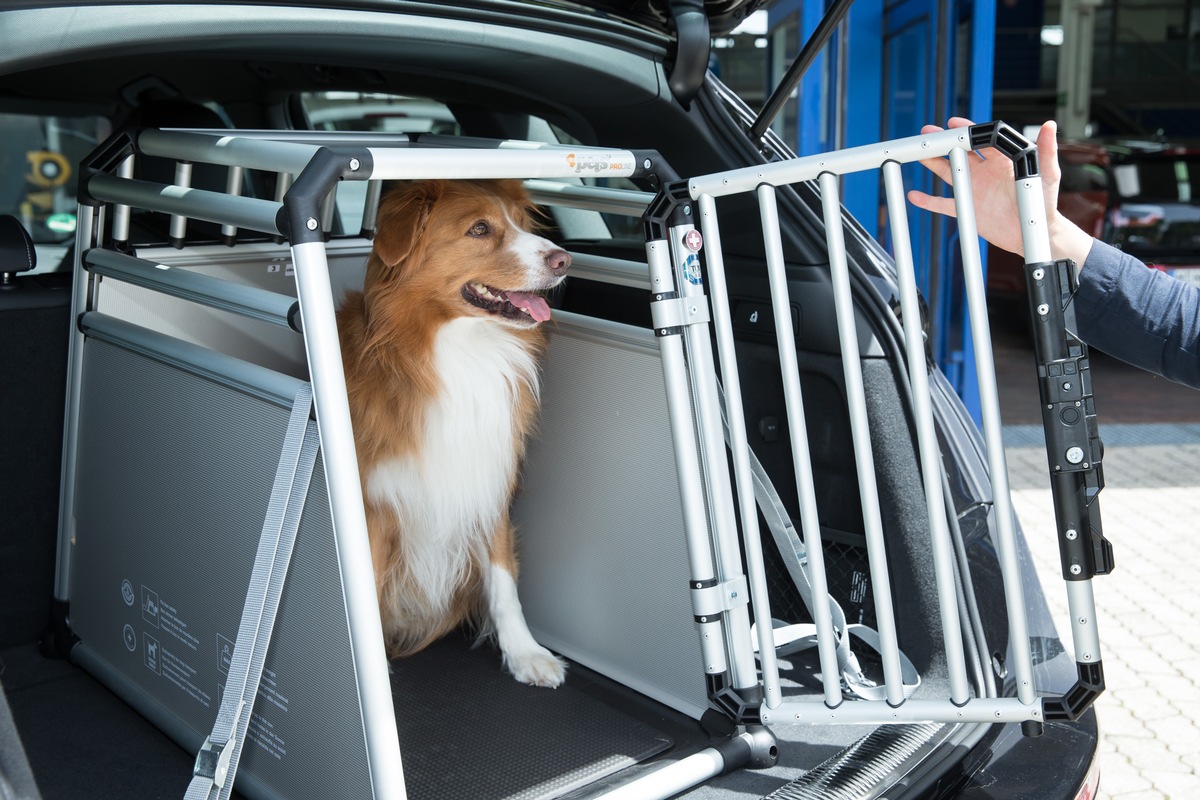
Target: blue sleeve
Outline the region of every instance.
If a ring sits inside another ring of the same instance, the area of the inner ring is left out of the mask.
[[[1200,288],[1179,281],[1104,243],[1095,241],[1079,275],[1079,286],[1073,301],[1079,337],[1090,346],[1148,371],[1195,388],[1200,388]]]

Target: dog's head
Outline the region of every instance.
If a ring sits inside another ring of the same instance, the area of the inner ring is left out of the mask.
[[[380,202],[373,253],[364,284],[364,297],[369,306],[376,296],[398,290],[432,305],[446,317],[473,316],[489,318],[517,328],[533,327],[551,316],[544,293],[561,282],[572,259],[564,250],[530,231],[535,208],[518,181],[421,181],[389,194]]]

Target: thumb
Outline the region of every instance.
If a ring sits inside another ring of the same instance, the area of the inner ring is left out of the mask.
[[[907,199],[914,207],[951,217],[956,217],[956,209],[953,197],[943,197],[933,196],[918,190],[910,190],[907,194]]]

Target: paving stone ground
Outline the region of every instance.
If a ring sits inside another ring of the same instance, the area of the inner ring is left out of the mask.
[[[1109,800],[1187,800],[1200,797],[1200,580],[1200,424],[1102,426],[1105,486],[1100,499],[1105,534],[1114,546],[1116,570],[1093,581],[1107,690],[1096,702],[1102,735],[1100,797]],[[1066,600],[1061,579],[1044,450],[1031,442],[1039,436],[1031,425],[1005,429],[1006,454],[1013,483],[1013,506],[1027,535],[1061,633],[1070,648]]]

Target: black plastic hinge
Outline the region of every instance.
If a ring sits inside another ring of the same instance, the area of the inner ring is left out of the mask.
[[[1048,721],[1074,721],[1088,709],[1105,689],[1105,684],[1102,663],[1098,661],[1089,663],[1077,662],[1078,672],[1078,680],[1070,690],[1060,697],[1048,697],[1043,699],[1044,720]]]
[[[634,155],[636,168],[635,172],[630,179],[639,183],[643,183],[651,190],[657,192],[670,183],[679,181],[680,177],[656,149],[635,149],[630,151]]]
[[[356,175],[370,175],[373,168],[373,160],[367,148],[321,147],[316,152],[303,171],[299,174],[286,194],[276,220],[278,228],[292,245],[325,240],[325,234],[320,224],[322,203],[340,180]]]
[[[747,724],[763,725],[760,712],[764,697],[761,685],[756,684],[742,689],[736,689],[732,685],[728,671],[715,674],[706,674],[706,685],[710,702],[713,708],[727,723],[717,724],[715,720],[710,720],[716,728],[721,728],[726,724],[734,727]]]
[[[665,240],[669,228],[677,225],[686,224],[693,221],[693,204],[686,181],[672,181],[665,185],[651,202],[643,216],[643,223],[646,242]]]
[[[976,150],[988,147],[997,149],[1013,162],[1015,179],[1039,176],[1039,167],[1036,146],[1016,130],[1001,120],[970,126],[969,133],[972,149]]]

